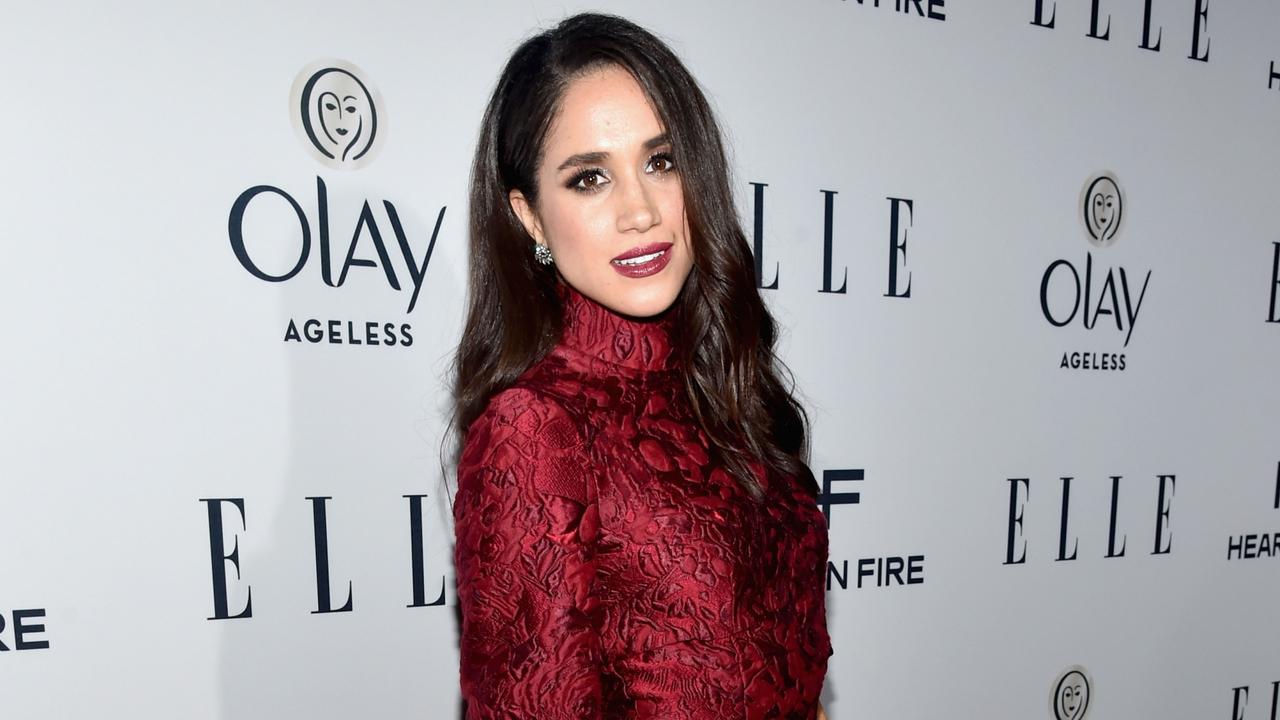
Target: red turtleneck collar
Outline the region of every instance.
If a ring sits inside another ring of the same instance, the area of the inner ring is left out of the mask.
[[[591,299],[566,283],[560,282],[556,288],[564,310],[563,330],[559,346],[581,353],[593,359],[641,372],[661,371],[675,368],[679,362],[673,345],[675,312],[667,312],[655,319],[634,320],[619,314]]]

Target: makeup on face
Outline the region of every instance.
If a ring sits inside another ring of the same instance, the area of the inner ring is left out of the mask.
[[[684,205],[682,165],[669,132],[634,79],[624,70],[610,67],[575,79],[563,96],[560,111],[545,141],[544,165],[539,173],[544,190],[537,212],[538,226],[555,257],[556,274],[583,294],[619,313],[639,317],[653,316],[672,305],[693,267]]]
[[[662,242],[637,246],[612,259],[611,264],[618,273],[630,277],[645,277],[658,273],[666,266],[670,259],[669,252],[674,243]]]

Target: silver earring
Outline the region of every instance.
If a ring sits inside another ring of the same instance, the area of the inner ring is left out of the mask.
[[[538,262],[543,265],[550,265],[553,261],[549,248],[545,245],[535,242],[534,251],[535,257]]]

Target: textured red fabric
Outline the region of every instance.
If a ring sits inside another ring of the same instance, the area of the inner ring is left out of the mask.
[[[707,438],[692,417],[670,342],[671,320],[637,321],[617,314],[564,285],[565,333],[552,352],[493,398],[465,435],[454,506],[457,587],[462,616],[460,681],[469,719],[656,718],[668,719],[814,718],[831,650],[825,616],[824,582],[828,548],[826,523],[813,497],[790,478],[769,474],[768,501],[758,506],[709,454]]]

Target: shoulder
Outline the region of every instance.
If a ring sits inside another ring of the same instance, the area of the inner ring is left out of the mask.
[[[562,398],[544,389],[521,384],[517,384],[493,394],[484,409],[467,430],[466,439],[468,445],[493,442],[494,438],[520,445],[534,443],[550,450],[567,450],[582,446],[585,441],[584,434]]]
[[[458,467],[459,491],[471,480],[478,480],[480,475],[499,474],[503,479],[496,484],[503,485],[505,481],[585,502],[587,494],[583,479],[587,456],[587,433],[560,398],[540,388],[517,384],[494,394],[466,432]]]

